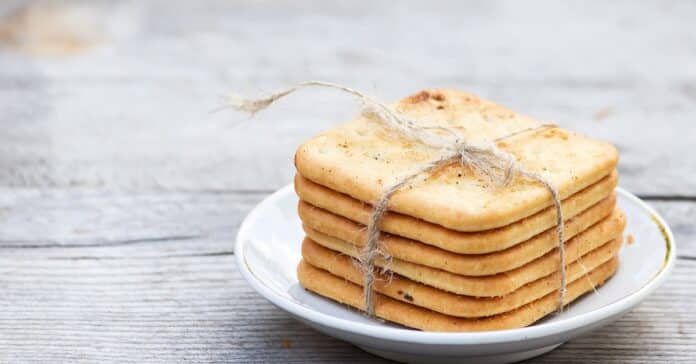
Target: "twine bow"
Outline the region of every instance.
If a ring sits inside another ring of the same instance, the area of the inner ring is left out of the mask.
[[[541,175],[524,170],[512,155],[499,149],[495,142],[521,134],[545,128],[556,127],[552,124],[546,124],[513,132],[486,143],[469,143],[454,128],[437,126],[433,127],[421,126],[419,122],[397,112],[385,104],[373,99],[358,91],[338,84],[318,81],[305,81],[285,90],[260,99],[247,99],[232,93],[229,98],[230,105],[237,110],[246,112],[252,115],[268,107],[276,101],[304,87],[325,87],[339,90],[356,96],[363,104],[361,115],[380,124],[405,138],[439,151],[439,157],[423,164],[413,172],[403,176],[383,190],[373,207],[367,226],[367,242],[359,257],[364,276],[364,305],[368,316],[374,316],[374,302],[375,260],[381,253],[378,246],[381,220],[388,207],[390,198],[404,186],[410,183],[418,176],[431,173],[440,168],[457,163],[472,170],[474,174],[487,178],[497,186],[506,186],[517,176],[540,183],[548,190],[552,198],[556,214],[556,223],[560,268],[560,285],[558,299],[558,312],[562,312],[566,289],[565,252],[564,243],[564,222],[561,206],[561,200],[558,190]]]

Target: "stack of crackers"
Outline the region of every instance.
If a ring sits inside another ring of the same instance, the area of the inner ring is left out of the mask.
[[[542,184],[517,176],[508,186],[498,187],[462,164],[453,164],[418,178],[394,194],[380,223],[379,257],[375,262],[378,277],[374,287],[374,312],[377,317],[409,327],[430,331],[477,331],[524,327],[559,309],[560,263],[555,208],[551,194]],[[625,218],[616,205],[617,166],[618,154],[612,145],[557,128],[540,129],[500,139],[517,131],[540,126],[540,122],[464,92],[453,90],[427,90],[402,100],[392,107],[428,127],[444,126],[454,128],[471,143],[495,142],[498,148],[514,157],[526,171],[540,174],[559,191],[564,220],[566,289],[564,305],[596,289],[616,272]],[[300,200],[298,209],[306,236],[302,246],[303,259],[297,268],[301,286],[320,295],[361,310],[366,310],[362,287],[364,276],[358,261],[366,243],[366,226],[374,204],[386,187],[438,156],[438,151],[405,139],[374,121],[362,117],[315,136],[297,150],[295,188]]]

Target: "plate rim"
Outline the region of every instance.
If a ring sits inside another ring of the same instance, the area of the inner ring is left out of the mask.
[[[261,282],[252,271],[246,260],[245,251],[245,238],[249,233],[251,223],[257,219],[262,207],[281,198],[293,189],[294,184],[290,183],[269,195],[258,203],[244,219],[239,228],[236,238],[234,253],[238,268],[247,282],[262,296],[278,307],[304,320],[337,330],[387,341],[405,343],[439,345],[465,345],[506,343],[531,340],[566,333],[607,319],[635,306],[658,288],[670,274],[676,261],[676,244],[672,230],[661,215],[637,196],[620,187],[615,188],[617,193],[635,203],[653,218],[663,231],[668,252],[661,270],[638,290],[616,301],[595,310],[562,320],[513,329],[479,332],[430,332],[394,327],[383,327],[332,316],[312,309],[285,297]]]

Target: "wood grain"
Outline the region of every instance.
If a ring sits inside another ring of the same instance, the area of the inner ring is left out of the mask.
[[[337,361],[380,362],[374,358],[349,345],[317,333],[292,319],[259,296],[244,282],[235,266],[232,245],[237,226],[246,213],[263,195],[242,193],[144,193],[101,190],[39,190],[27,188],[3,190],[0,208],[0,288],[0,362],[14,362],[32,359],[45,361],[118,362],[315,362]],[[692,277],[696,272],[696,262],[693,258],[696,232],[686,222],[696,219],[696,202],[657,201],[652,204],[674,224],[680,257],[674,275],[660,291],[620,321],[590,336],[572,341],[539,361],[544,362],[571,361],[648,362],[667,357],[671,360],[692,359],[696,352],[692,344],[696,339],[691,304],[696,298]]]
[[[28,256],[21,259],[0,259],[3,291],[0,314],[0,362],[15,362],[29,359],[51,361],[186,362],[280,362],[295,363],[339,361],[375,362],[379,361],[346,344],[317,333],[292,319],[256,294],[240,277],[231,255],[194,256],[162,258],[135,255],[121,259],[97,258],[56,259]],[[680,260],[670,281],[649,299],[619,321],[586,337],[571,341],[538,362],[621,362],[690,361],[696,354],[692,303],[696,298],[692,278],[696,271],[696,261]]]
[[[243,1],[58,2],[56,16],[78,9],[89,39],[100,39],[89,51],[63,56],[30,56],[8,43],[5,16],[34,2],[16,0],[0,2],[0,362],[160,363],[181,362],[300,363],[339,362],[378,363],[380,359],[305,327],[261,298],[246,285],[234,265],[233,240],[245,213],[271,191],[290,182],[294,171],[292,159],[295,146],[317,132],[354,115],[358,105],[338,94],[306,91],[251,119],[227,110],[211,113],[230,89],[258,95],[306,79],[331,80],[365,90],[388,101],[425,87],[456,87],[470,90],[514,109],[617,144],[621,154],[621,186],[643,196],[664,215],[676,234],[679,259],[672,277],[656,294],[617,322],[586,337],[575,340],[532,362],[613,363],[695,362],[696,358],[696,283],[696,160],[693,152],[696,112],[696,39],[693,35],[694,3],[671,1],[573,3],[496,1],[369,2],[369,6],[350,2],[296,1]]]
[[[692,152],[691,141],[696,139],[696,72],[692,66],[696,45],[692,25],[695,3],[646,1],[639,6],[627,2],[563,5],[548,1],[532,5],[513,1],[475,2],[411,2],[398,6],[372,0],[369,7],[311,1],[266,3],[213,1],[200,3],[178,2],[175,7],[164,2],[93,4],[89,13],[103,28],[105,42],[91,51],[71,57],[29,57],[0,47],[0,184],[7,186],[62,187],[105,187],[166,190],[275,190],[292,179],[292,155],[297,145],[320,130],[352,117],[358,105],[338,93],[306,92],[251,120],[228,110],[210,115],[230,89],[258,95],[306,79],[332,80],[359,88],[391,101],[426,87],[446,86],[467,89],[518,110],[615,143],[621,151],[622,185],[637,193],[647,195],[687,195],[696,190],[696,164],[682,162]],[[8,12],[14,7],[4,4],[1,8]]]

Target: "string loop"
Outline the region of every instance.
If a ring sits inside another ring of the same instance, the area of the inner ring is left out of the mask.
[[[391,197],[403,187],[422,175],[428,175],[440,168],[456,163],[465,168],[470,168],[475,175],[489,179],[495,185],[499,187],[508,186],[516,176],[540,183],[550,193],[556,212],[556,227],[559,257],[560,285],[558,299],[558,312],[562,312],[566,291],[566,280],[564,234],[564,222],[559,191],[549,181],[539,174],[524,170],[519,164],[514,156],[499,149],[496,142],[522,134],[542,129],[556,127],[554,124],[542,124],[536,127],[522,129],[497,138],[492,141],[476,144],[467,142],[463,136],[454,128],[438,126],[434,127],[422,127],[419,122],[356,90],[337,84],[319,81],[305,81],[285,90],[260,99],[247,99],[232,93],[229,98],[230,105],[237,110],[246,112],[252,115],[268,107],[278,100],[304,87],[322,87],[336,89],[357,97],[363,104],[361,115],[395,132],[402,137],[439,151],[439,157],[421,165],[416,170],[399,178],[384,190],[374,204],[367,226],[367,242],[360,255],[361,267],[364,275],[363,284],[365,310],[368,316],[374,316],[374,301],[375,261],[379,253],[380,222],[388,207]],[[445,133],[434,133],[433,129]]]

